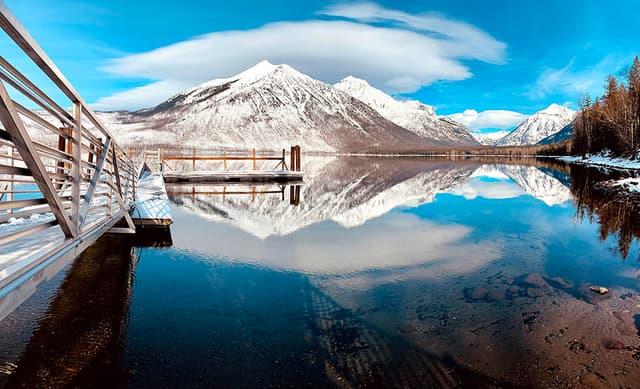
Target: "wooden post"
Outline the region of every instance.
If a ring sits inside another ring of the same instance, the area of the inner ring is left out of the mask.
[[[132,146],[129,146],[128,149],[128,155],[129,159],[132,159]]]
[[[292,171],[296,170],[295,169],[295,147],[293,146],[291,147],[290,156],[290,164],[289,169]]]
[[[287,167],[285,161],[285,150],[283,147],[282,152],[282,170],[287,170]]]
[[[226,173],[227,169],[226,154],[226,149],[224,152],[223,150],[223,162],[224,170]]]
[[[301,166],[300,146],[298,145],[296,145],[296,171],[300,171],[301,167],[300,164]]]
[[[256,157],[256,150],[254,147],[253,152],[253,169],[254,171],[257,170]]]
[[[196,151],[194,146],[192,149],[192,159],[193,157],[192,164],[192,171],[194,171],[196,170],[195,165],[196,167]]]
[[[94,143],[90,143],[90,150],[88,154],[88,161],[89,163],[93,163],[94,158],[94,154],[96,150],[95,145]]]

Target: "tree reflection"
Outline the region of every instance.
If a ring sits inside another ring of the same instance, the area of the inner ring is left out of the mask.
[[[622,194],[614,195],[594,188],[594,184],[611,179],[617,179],[622,177],[622,172],[604,172],[600,170],[579,165],[571,165],[571,189],[576,202],[576,218],[582,220],[586,218],[591,221],[597,221],[599,228],[600,240],[603,241],[610,236],[617,236],[619,252],[625,260],[628,256],[631,244],[635,238],[640,238],[640,205],[630,197]]]

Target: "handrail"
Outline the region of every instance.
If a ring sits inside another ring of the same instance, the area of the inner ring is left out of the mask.
[[[0,26],[5,32],[23,51],[75,105],[79,105],[82,111],[92,123],[97,128],[107,136],[113,138],[112,134],[104,127],[95,114],[55,64],[48,56],[35,40],[14,16],[3,1],[4,0],[0,0]],[[118,151],[122,151],[121,147],[114,144]]]
[[[45,223],[41,225],[58,226],[66,238],[81,239],[96,226],[113,225],[117,220],[111,219],[124,217],[130,229],[135,228],[129,214],[130,208],[134,206],[136,181],[135,164],[115,141],[111,133],[101,122],[60,70],[9,10],[2,0],[0,0],[0,27],[68,100],[58,102],[6,59],[0,56],[0,121],[3,127],[0,131],[0,180],[7,183],[0,201],[0,224],[10,222],[12,216],[24,218],[50,212],[55,216],[55,223]],[[20,238],[29,237],[42,229],[25,222],[24,228],[9,228],[10,233],[0,234],[0,244]],[[33,110],[17,101],[30,101],[44,111]],[[17,200],[14,195],[27,194],[40,198]],[[38,190],[23,187],[31,182],[36,183]],[[9,91],[19,94],[23,98],[14,98]],[[33,128],[37,128],[36,132],[29,132]],[[71,105],[71,111],[64,108]]]

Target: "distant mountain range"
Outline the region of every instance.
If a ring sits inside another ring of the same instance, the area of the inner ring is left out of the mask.
[[[131,112],[99,112],[98,116],[113,133],[119,143],[124,145],[171,146],[248,149],[252,148],[278,150],[298,143],[304,150],[333,153],[385,153],[418,152],[436,148],[478,147],[483,144],[503,146],[520,145],[532,145],[546,139],[550,142],[566,139],[568,132],[552,137],[571,122],[576,112],[555,103],[529,117],[509,133],[498,138],[493,134],[472,134],[467,127],[447,117],[439,117],[433,107],[414,100],[399,100],[371,86],[367,81],[350,76],[333,85],[316,80],[286,65],[274,65],[264,60],[256,65],[232,77],[213,80],[182,92],[152,108]],[[30,132],[46,137],[46,133],[38,129],[35,123],[27,123]],[[46,142],[55,144],[53,137]]]

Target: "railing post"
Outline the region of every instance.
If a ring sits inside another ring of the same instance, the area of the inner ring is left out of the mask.
[[[73,102],[73,111],[74,125],[72,134],[72,153],[73,157],[71,174],[72,178],[72,201],[71,218],[73,228],[76,234],[79,232],[80,222],[79,218],[80,212],[80,204],[81,200],[80,196],[81,174],[81,166],[82,150],[81,146],[82,138],[82,107],[79,102]]]
[[[282,166],[282,170],[287,170],[287,168],[285,160],[285,150],[283,147],[282,152],[282,160],[281,162]]]
[[[253,169],[254,171],[257,170],[256,155],[256,150],[254,147],[253,152]]]
[[[226,154],[226,150],[223,150],[223,163],[224,171],[226,172],[228,168],[227,169]]]
[[[299,145],[298,145],[295,146],[296,150],[296,171],[300,171],[301,167],[300,165],[301,165],[300,147]]]
[[[295,147],[293,146],[291,147],[290,156],[290,164],[289,169],[290,171],[294,171],[295,169]]]
[[[195,165],[196,167],[196,151],[194,146],[192,149],[192,171],[194,171],[196,170]]]
[[[14,193],[13,195],[14,187],[14,183],[15,175],[11,174],[8,188],[9,192],[7,197],[7,201],[13,201],[14,199]],[[15,154],[15,149],[12,145],[10,148],[10,152],[11,166],[15,166],[15,162],[14,158]],[[14,209],[12,209],[7,211],[7,212],[12,213]]]

